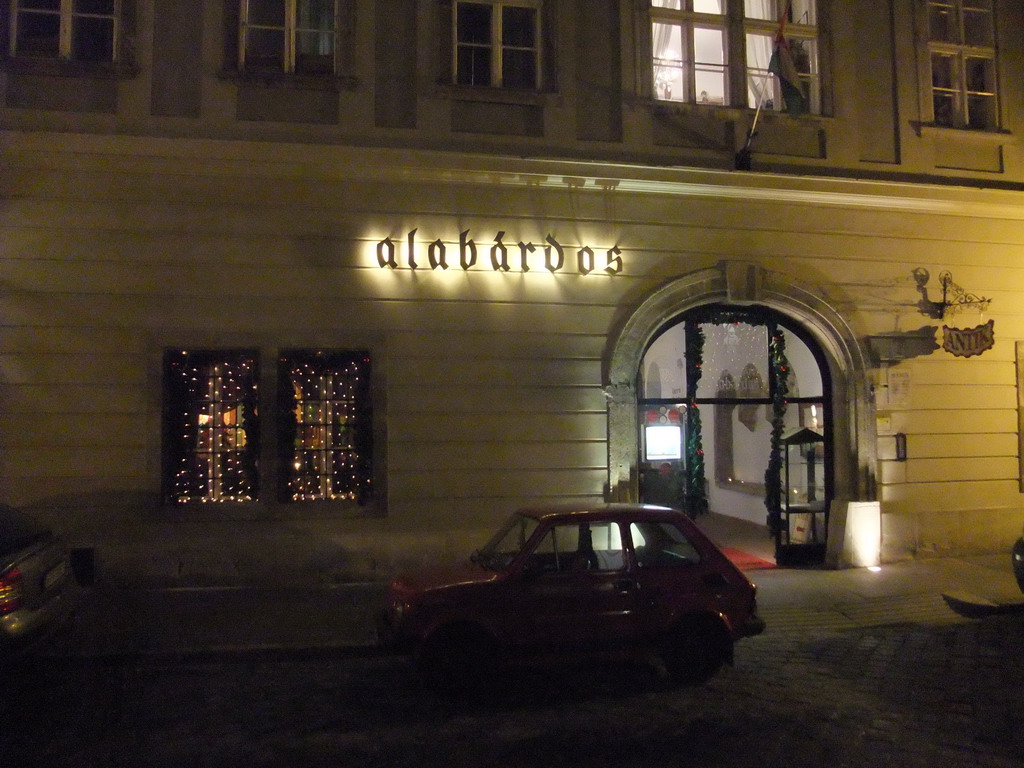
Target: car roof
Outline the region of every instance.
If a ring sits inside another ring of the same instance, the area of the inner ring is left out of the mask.
[[[532,506],[520,508],[516,513],[542,521],[553,519],[606,519],[627,517],[635,520],[658,519],[675,516],[685,516],[679,510],[656,505],[632,503],[573,504]]]

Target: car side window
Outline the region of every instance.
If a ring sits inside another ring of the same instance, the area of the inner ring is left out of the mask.
[[[665,568],[684,567],[698,563],[702,560],[699,552],[680,529],[668,522],[634,522],[629,526],[638,567],[643,569],[650,568]]]
[[[624,569],[621,532],[618,522],[597,522],[593,523],[572,523],[552,526],[537,545],[531,557],[531,566],[535,571],[546,572],[615,571]]]

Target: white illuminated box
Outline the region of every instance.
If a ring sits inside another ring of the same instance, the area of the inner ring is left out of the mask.
[[[665,460],[679,460],[682,456],[682,430],[680,425],[649,425],[645,427],[646,460],[650,461]]]

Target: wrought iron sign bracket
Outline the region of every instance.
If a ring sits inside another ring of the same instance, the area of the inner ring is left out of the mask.
[[[971,309],[986,310],[991,300],[968,292],[954,281],[950,271],[943,271],[939,276],[939,283],[941,290],[941,301],[934,301],[929,298],[927,286],[930,279],[930,273],[924,267],[917,267],[912,273],[922,298],[917,304],[919,311],[926,316],[935,319],[942,319],[948,314],[952,314],[962,309]]]

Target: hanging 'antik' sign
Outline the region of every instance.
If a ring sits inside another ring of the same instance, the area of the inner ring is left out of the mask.
[[[457,248],[457,266],[466,271],[475,268],[501,272],[520,271],[525,273],[535,269],[545,269],[552,273],[563,271],[573,271],[583,275],[602,273],[613,275],[620,273],[623,267],[620,248],[614,247],[606,250],[603,257],[586,245],[576,250],[574,257],[550,234],[546,236],[543,245],[538,246],[530,242],[504,243],[505,231],[497,231],[492,245],[478,247],[475,241],[469,237],[470,229],[460,232],[458,244],[447,244],[439,239],[428,243],[416,241],[417,228],[407,234],[403,255],[398,252],[402,250],[389,236],[376,244],[377,262],[381,268],[394,269],[404,266],[414,270],[423,268],[446,270],[456,265],[454,252]]]
[[[944,325],[943,330],[944,334],[943,349],[958,357],[969,357],[980,354],[994,346],[994,320],[990,319],[987,323],[968,329],[951,328]]]

